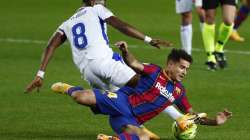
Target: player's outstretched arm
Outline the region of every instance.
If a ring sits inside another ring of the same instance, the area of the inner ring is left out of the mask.
[[[32,82],[26,87],[25,92],[28,93],[32,91],[33,89],[37,88],[37,90],[38,92],[43,83],[44,73],[45,75],[45,70],[48,64],[54,53],[55,49],[61,45],[61,44],[65,42],[66,38],[66,36],[61,34],[61,33],[56,32],[51,38],[48,44],[48,45],[43,53],[40,68],[37,74]]]
[[[130,67],[137,72],[139,72],[139,73],[143,71],[144,67],[142,63],[141,63],[129,52],[127,43],[124,41],[120,41],[114,44],[118,47],[119,47],[119,48],[122,53],[123,58],[126,64]]]
[[[112,16],[108,18],[105,21],[110,25],[126,35],[137,39],[142,40],[157,48],[160,48],[160,46],[167,47],[174,45],[170,42],[165,40],[150,38],[152,37],[147,36],[143,33],[136,29],[136,28],[121,20],[118,17]]]
[[[224,111],[220,112],[216,115],[215,119],[203,118],[200,119],[198,123],[202,125],[206,125],[215,126],[224,124],[232,115],[232,112],[229,111],[225,109]]]

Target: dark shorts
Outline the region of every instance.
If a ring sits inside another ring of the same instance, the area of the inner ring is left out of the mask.
[[[236,6],[237,0],[203,0],[202,3],[202,8],[206,10],[211,9],[215,9],[220,5],[218,4],[222,5],[226,5],[225,4],[229,5],[233,5]]]
[[[128,96],[126,94],[120,93],[115,93],[104,91],[97,89],[93,89],[94,92],[96,97],[96,105],[97,113],[108,115],[110,116],[109,119],[110,124],[113,130],[118,134],[122,133],[122,131],[123,127],[129,124],[131,125],[138,126],[139,128],[139,123],[137,122],[135,117],[134,117],[128,100]]]

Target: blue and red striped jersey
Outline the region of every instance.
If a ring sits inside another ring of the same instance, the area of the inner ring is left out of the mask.
[[[191,106],[188,101],[186,96],[184,87],[183,86],[180,82],[174,82],[169,79],[165,73],[164,75],[162,68],[156,65],[152,64],[144,64],[144,69],[141,75],[140,79],[135,87],[130,87],[126,86],[120,89],[119,91],[120,91],[127,94],[128,95],[128,99],[131,106],[131,109],[137,120],[140,124],[141,124],[151,119],[157,115],[162,111],[168,106],[174,104],[181,110],[186,113],[187,113]]]

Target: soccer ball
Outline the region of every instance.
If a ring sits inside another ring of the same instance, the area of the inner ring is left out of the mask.
[[[176,120],[172,125],[172,132],[177,140],[190,140],[194,139],[197,133],[197,125],[195,124],[194,123],[191,127],[184,131],[181,131],[176,122]]]

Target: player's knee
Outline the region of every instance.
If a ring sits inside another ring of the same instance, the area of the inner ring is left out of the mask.
[[[192,12],[190,11],[191,12],[182,13],[182,25],[184,26],[188,25],[192,23]]]
[[[148,139],[149,140],[150,138],[150,136],[148,135],[149,134],[143,131],[142,131],[139,133],[138,134],[139,139]]]
[[[215,13],[213,12],[206,12],[205,15],[205,22],[208,24],[214,24],[215,20]]]
[[[141,138],[137,135],[133,134],[129,134],[124,132],[124,133],[119,134],[118,136],[119,140],[140,140]]]
[[[233,24],[233,20],[225,19],[224,22],[225,25],[230,26]]]
[[[91,105],[95,104],[95,97],[92,91],[90,90],[82,90],[78,91],[75,91],[73,95],[72,93],[72,97],[78,104],[87,105]]]

